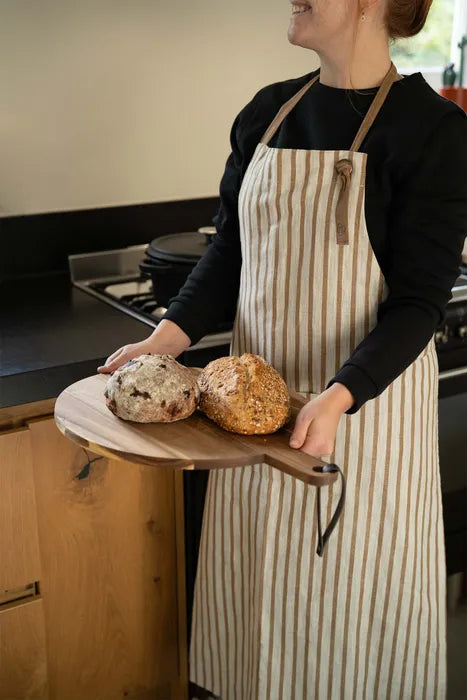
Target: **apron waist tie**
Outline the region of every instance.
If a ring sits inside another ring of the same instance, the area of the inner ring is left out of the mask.
[[[324,534],[322,534],[321,519],[321,510],[320,489],[323,487],[317,487],[317,508],[318,530],[318,544],[316,552],[319,556],[323,556],[324,547],[331,533],[336,525],[344,504],[346,486],[346,482],[343,473],[337,464],[331,463],[323,466],[319,471],[326,472],[339,472],[341,476],[341,494],[334,513]]]
[[[352,160],[344,158],[338,161],[335,165],[335,169],[338,174],[340,185],[340,189],[336,209],[336,223],[337,233],[336,242],[339,244],[349,244],[348,221],[349,194],[350,190],[350,184],[352,169]]]

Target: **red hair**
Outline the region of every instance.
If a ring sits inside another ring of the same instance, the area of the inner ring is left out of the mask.
[[[386,0],[386,9],[384,17],[385,24],[389,38],[394,39],[411,37],[419,33],[424,27],[433,0]]]

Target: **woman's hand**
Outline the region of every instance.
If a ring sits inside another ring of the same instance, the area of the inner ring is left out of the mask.
[[[112,372],[122,365],[130,360],[143,354],[168,354],[176,357],[190,346],[191,341],[188,335],[178,326],[173,322],[168,319],[163,319],[158,325],[155,331],[146,339],[140,342],[126,345],[120,348],[108,357],[104,365],[97,368],[98,372],[103,373],[108,373]]]
[[[333,455],[337,428],[341,417],[353,404],[355,400],[351,392],[342,384],[336,382],[317,397],[309,401],[300,411],[297,416],[293,432],[289,442],[290,446],[298,449],[318,459]]]

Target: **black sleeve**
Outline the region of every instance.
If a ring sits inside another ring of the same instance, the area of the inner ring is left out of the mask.
[[[326,388],[335,382],[343,383],[355,397],[354,405],[345,413],[352,414],[359,410],[366,401],[376,397],[412,363],[430,340],[437,327],[443,320],[453,285],[460,272],[461,254],[467,231],[467,114],[458,108],[445,114],[432,131],[416,163],[397,183],[392,201],[389,222],[389,266],[385,276],[390,292],[378,309],[376,326],[362,341],[328,384]]]
[[[252,120],[257,110],[258,93],[241,111],[234,120],[230,134],[231,153],[228,157],[220,185],[220,205],[217,213],[212,220],[216,227],[217,232],[205,253],[190,274],[176,296],[171,298],[168,309],[163,318],[173,320],[189,337],[192,345],[209,332],[213,332],[220,321],[225,320],[228,314],[233,318],[238,297],[241,266],[242,262],[239,230],[238,207],[238,196],[243,176],[255,148],[255,137],[251,129]]]

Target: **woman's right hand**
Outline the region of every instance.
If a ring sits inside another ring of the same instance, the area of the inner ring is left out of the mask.
[[[113,371],[130,360],[143,354],[168,354],[176,357],[190,346],[191,341],[188,335],[178,326],[173,322],[168,319],[163,319],[159,324],[154,332],[147,338],[140,342],[126,345],[119,348],[107,358],[105,364],[97,368],[98,373],[109,373]]]
[[[122,365],[130,360],[143,354],[150,354],[158,352],[154,350],[154,339],[150,337],[140,342],[126,345],[118,349],[108,357],[104,365],[97,368],[98,372],[103,373],[108,373],[112,372]]]

